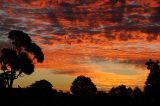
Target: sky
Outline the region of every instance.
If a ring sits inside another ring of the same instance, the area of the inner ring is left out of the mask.
[[[78,75],[83,75],[91,78],[99,90],[104,90],[106,91],[115,86],[123,84],[132,87],[138,86],[143,89],[144,84],[149,72],[145,66],[145,62],[151,58],[155,60],[159,59],[160,55],[160,7],[160,0],[0,0],[0,49],[8,45],[8,32],[12,30],[21,30],[27,33],[31,37],[33,41],[41,47],[46,58],[42,64],[36,64],[35,72],[31,75],[25,75],[14,82],[14,87],[19,87],[17,86],[26,87],[38,80],[45,79],[49,81],[53,84],[54,88],[69,91],[72,82]]]

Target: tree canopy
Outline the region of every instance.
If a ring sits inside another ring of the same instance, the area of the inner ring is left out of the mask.
[[[29,75],[33,73],[34,71],[34,65],[33,61],[36,60],[38,61],[36,62],[43,62],[44,58],[43,52],[42,51],[40,47],[32,41],[28,34],[25,33],[25,32],[17,30],[14,30],[10,31],[8,36],[10,43],[10,47],[8,48],[3,48],[1,51],[0,62],[1,66],[1,70],[3,70],[3,73],[1,73],[1,80],[3,77],[4,82],[6,82],[6,87],[12,88],[13,83],[14,79],[17,79],[23,73]]]
[[[96,94],[97,90],[96,86],[94,84],[89,77],[82,76],[78,76],[73,82],[71,88],[70,89],[73,94],[79,96],[90,96]]]

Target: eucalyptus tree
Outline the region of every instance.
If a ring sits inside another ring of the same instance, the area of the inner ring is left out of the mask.
[[[1,66],[1,70],[3,71],[0,76],[3,81],[6,85],[6,88],[12,88],[14,80],[18,78],[23,73],[29,75],[33,73],[34,71],[34,65],[37,61],[38,62],[42,63],[44,59],[44,55],[40,47],[32,41],[30,37],[25,32],[17,30],[14,30],[10,31],[8,36],[10,45],[7,49],[7,47],[2,49],[1,51],[0,62]]]

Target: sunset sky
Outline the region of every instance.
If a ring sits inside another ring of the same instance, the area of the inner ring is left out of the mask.
[[[56,89],[60,89],[68,91],[73,80],[79,75],[84,75],[90,77],[99,90],[109,90],[111,87],[123,84],[132,87],[138,86],[142,88],[149,72],[145,66],[145,62],[150,58],[155,60],[160,58],[160,0],[0,0],[0,48],[6,47],[8,44],[8,32],[11,30],[21,30],[29,34],[33,41],[41,47],[46,58],[42,64],[36,64],[35,72],[31,75],[25,75],[14,82],[14,87],[19,87],[17,86],[26,87],[38,80],[45,79],[51,82]]]

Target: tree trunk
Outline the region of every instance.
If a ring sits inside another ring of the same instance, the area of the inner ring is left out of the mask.
[[[8,88],[12,88],[13,84],[14,76],[15,72],[14,69],[11,68],[11,74],[10,79],[10,83]]]

